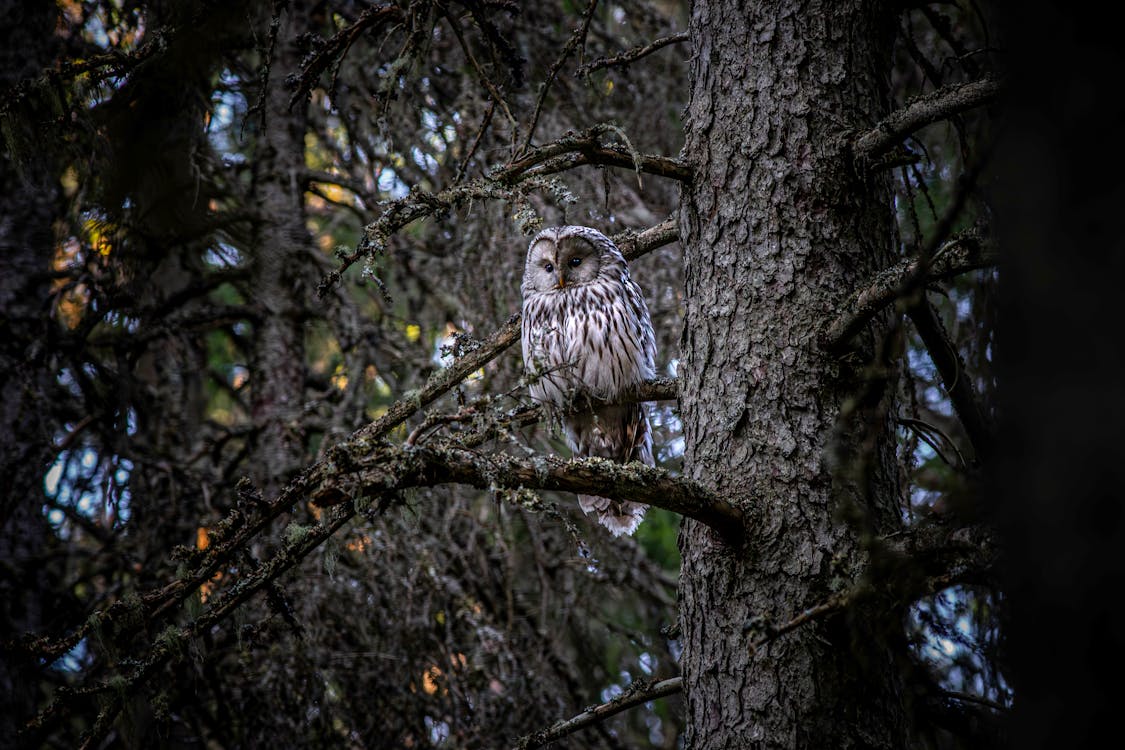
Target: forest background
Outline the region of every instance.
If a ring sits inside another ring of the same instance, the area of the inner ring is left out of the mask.
[[[1114,618],[1123,542],[1119,294],[1124,244],[1113,220],[1122,204],[1120,67],[1112,27],[1033,3],[1013,12],[976,3],[764,3],[420,1],[26,2],[0,1],[0,254],[2,421],[0,744],[25,747],[494,747],[777,746],[1077,746],[1113,724],[1122,635]],[[656,428],[657,470],[574,462],[520,381],[518,283],[529,232],[560,222],[588,224],[618,239],[653,312],[660,378],[643,389]],[[594,487],[654,504],[635,538],[613,539],[576,511],[572,492]]]

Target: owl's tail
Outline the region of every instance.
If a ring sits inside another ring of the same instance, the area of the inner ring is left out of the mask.
[[[640,503],[613,500],[598,496],[579,494],[578,499],[580,507],[585,513],[596,515],[600,523],[608,529],[615,537],[623,535],[631,535],[640,524],[648,506]]]

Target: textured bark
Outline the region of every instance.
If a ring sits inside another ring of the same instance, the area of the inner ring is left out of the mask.
[[[254,191],[258,223],[253,245],[252,295],[262,320],[256,330],[252,390],[252,412],[257,433],[254,480],[267,496],[273,497],[304,458],[304,441],[299,429],[305,375],[304,300],[308,297],[311,239],[306,226],[303,186],[307,101],[302,97],[289,106],[291,92],[285,81],[298,72],[302,55],[297,38],[312,29],[312,3],[299,0],[283,9],[264,100],[263,129],[259,134],[254,157]]]
[[[841,137],[847,129],[865,130],[886,115],[891,11],[862,0],[840,3],[769,2],[752,4],[726,0],[694,4],[689,30],[694,49],[685,156],[695,180],[685,191],[679,222],[685,250],[686,321],[684,325],[681,405],[686,439],[685,472],[748,514],[749,543],[741,550],[726,549],[706,527],[686,519],[682,533],[681,620],[689,748],[802,747],[902,747],[905,727],[890,650],[867,635],[849,631],[842,618],[805,626],[752,655],[748,647],[763,624],[781,623],[854,581],[862,559],[857,532],[840,520],[842,512],[867,519],[877,533],[894,528],[896,494],[890,425],[877,409],[865,425],[853,417],[838,425],[843,403],[862,386],[817,346],[817,334],[849,295],[891,260],[893,223],[886,183],[855,175]],[[874,322],[864,348],[871,353],[887,326]],[[866,453],[877,457],[859,470],[849,457]],[[876,387],[876,403],[887,392]]]

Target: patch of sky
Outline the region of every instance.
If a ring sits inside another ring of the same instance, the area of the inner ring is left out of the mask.
[[[400,179],[398,175],[393,169],[388,167],[381,170],[377,180],[377,186],[381,193],[388,194],[391,199],[395,200],[403,198],[409,194],[409,187]]]
[[[602,703],[610,701],[622,694],[624,691],[622,685],[615,683],[613,683],[601,691],[600,695]],[[627,685],[630,680],[626,680]],[[622,674],[626,675],[629,673],[624,673]]]
[[[997,641],[998,634],[987,618],[982,619],[975,616],[981,607],[990,606],[989,595],[968,588],[953,586],[912,605],[909,618],[919,637],[914,646],[919,658],[929,665],[944,689],[1008,705],[1011,701],[1011,690],[1003,675],[993,672],[984,656],[986,644]]]
[[[131,514],[128,482],[134,463],[114,455],[103,461],[95,450],[87,446],[73,450],[62,451],[44,476],[44,490],[57,506],[65,506],[92,521],[114,527],[127,523]],[[58,507],[49,507],[45,509],[48,521],[62,538],[69,538],[70,530],[65,513]]]
[[[57,377],[57,382],[62,386],[73,396],[81,396],[81,390],[73,375],[72,371],[68,368],[62,368]]]
[[[413,146],[410,151],[412,159],[416,164],[428,174],[432,175],[436,174],[439,165],[434,157],[423,151],[418,146]]]
[[[426,716],[424,722],[429,734],[431,744],[437,745],[442,743],[450,737],[450,727],[447,722],[433,719],[432,717]]]
[[[242,264],[242,256],[238,249],[231,245],[225,242],[219,241],[213,246],[208,248],[204,254],[204,262],[213,267],[226,268],[234,268]]]
[[[50,669],[58,671],[73,673],[79,672],[88,667],[91,663],[88,646],[87,639],[83,638],[75,646],[53,662],[50,666]]]
[[[239,89],[240,81],[230,70],[224,70],[220,75],[219,84],[212,93],[212,108],[207,130],[212,145],[225,163],[245,163],[246,156],[240,151],[237,142],[242,126],[237,120],[247,111],[245,98]]]

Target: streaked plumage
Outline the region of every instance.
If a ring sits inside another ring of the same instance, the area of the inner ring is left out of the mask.
[[[644,404],[582,405],[583,397],[609,402],[629,393],[639,382],[654,377],[655,337],[641,290],[631,278],[623,255],[610,239],[594,229],[578,226],[546,228],[534,237],[529,246],[521,289],[523,297],[522,349],[532,397],[559,414],[567,443],[576,456],[598,456],[622,463],[637,460],[653,466],[651,433]],[[632,533],[639,524],[647,505],[579,494],[580,508],[595,515],[615,535]]]

